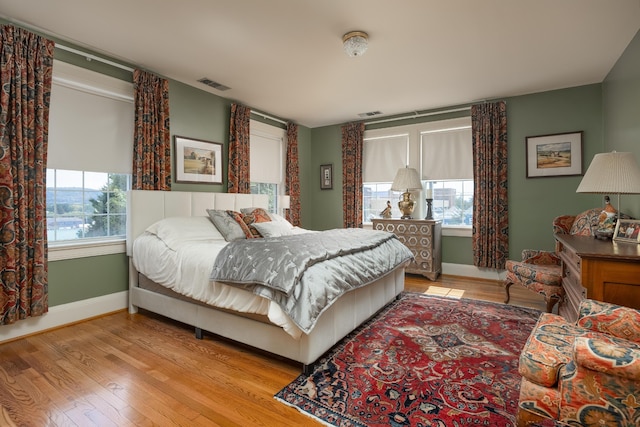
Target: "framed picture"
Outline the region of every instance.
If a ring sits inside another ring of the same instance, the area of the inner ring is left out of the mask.
[[[203,183],[222,184],[222,144],[179,136],[174,136],[175,145],[174,150],[174,156],[176,160],[176,182],[193,183]]]
[[[616,241],[634,243],[640,243],[640,220],[622,219],[618,219],[615,230],[613,236],[613,240]]]
[[[327,189],[332,189],[333,187],[332,164],[326,164],[320,166],[320,187],[322,190]]]
[[[583,175],[582,166],[583,162],[582,155],[582,131],[576,132],[526,137],[526,168],[527,178]]]

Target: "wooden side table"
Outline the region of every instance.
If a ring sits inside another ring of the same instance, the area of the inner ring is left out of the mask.
[[[578,307],[581,301],[586,298],[612,303],[633,308],[640,309],[640,245],[632,243],[627,243],[598,240],[590,236],[578,236],[559,234],[554,236],[559,245],[559,255],[562,261],[562,284],[565,290],[565,299],[559,304],[559,313],[569,321],[576,321],[578,314]]]
[[[436,280],[442,270],[441,255],[441,236],[442,220],[426,220],[414,219],[410,220],[394,219],[373,219],[373,229],[385,231],[394,233],[402,243],[406,245],[411,251],[415,258],[408,266],[405,271],[409,273],[422,275],[432,280]]]

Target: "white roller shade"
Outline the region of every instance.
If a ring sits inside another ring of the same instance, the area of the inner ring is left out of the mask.
[[[424,180],[442,180],[473,179],[473,160],[471,127],[466,128],[445,130],[441,131],[422,132],[420,135],[422,170],[421,178]]]
[[[279,184],[283,181],[284,135],[284,130],[255,121],[251,121],[250,126],[250,178],[251,182]]]
[[[132,163],[134,118],[133,84],[58,61],[54,61],[49,123],[48,168],[118,173],[132,173]]]
[[[392,182],[399,168],[407,167],[408,158],[409,136],[406,134],[386,137],[367,139],[364,140],[363,154],[363,182]]]

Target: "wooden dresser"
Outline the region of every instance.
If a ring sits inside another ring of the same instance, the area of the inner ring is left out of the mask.
[[[441,235],[442,221],[438,220],[426,220],[414,219],[410,220],[392,219],[373,219],[373,230],[381,230],[394,233],[402,243],[406,245],[412,252],[415,258],[406,268],[406,272],[416,274],[420,274],[432,280],[436,280],[440,273],[442,268],[441,257]]]
[[[576,321],[578,314],[578,307],[581,301],[586,298],[608,302],[630,307],[640,309],[640,245],[632,243],[613,242],[609,240],[600,240],[587,236],[577,236],[558,234],[554,236],[558,244],[559,254],[562,261],[563,285],[567,297],[559,304],[559,313],[570,321]]]

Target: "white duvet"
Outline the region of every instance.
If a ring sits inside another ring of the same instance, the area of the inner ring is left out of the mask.
[[[246,313],[253,313],[267,316],[272,323],[281,327],[294,338],[299,338],[302,332],[277,304],[247,291],[209,280],[216,255],[227,243],[207,217],[192,217],[167,218],[149,227],[146,232],[135,240],[133,246],[133,263],[137,271],[154,281],[178,293],[213,306]],[[305,232],[301,228],[296,232]]]

